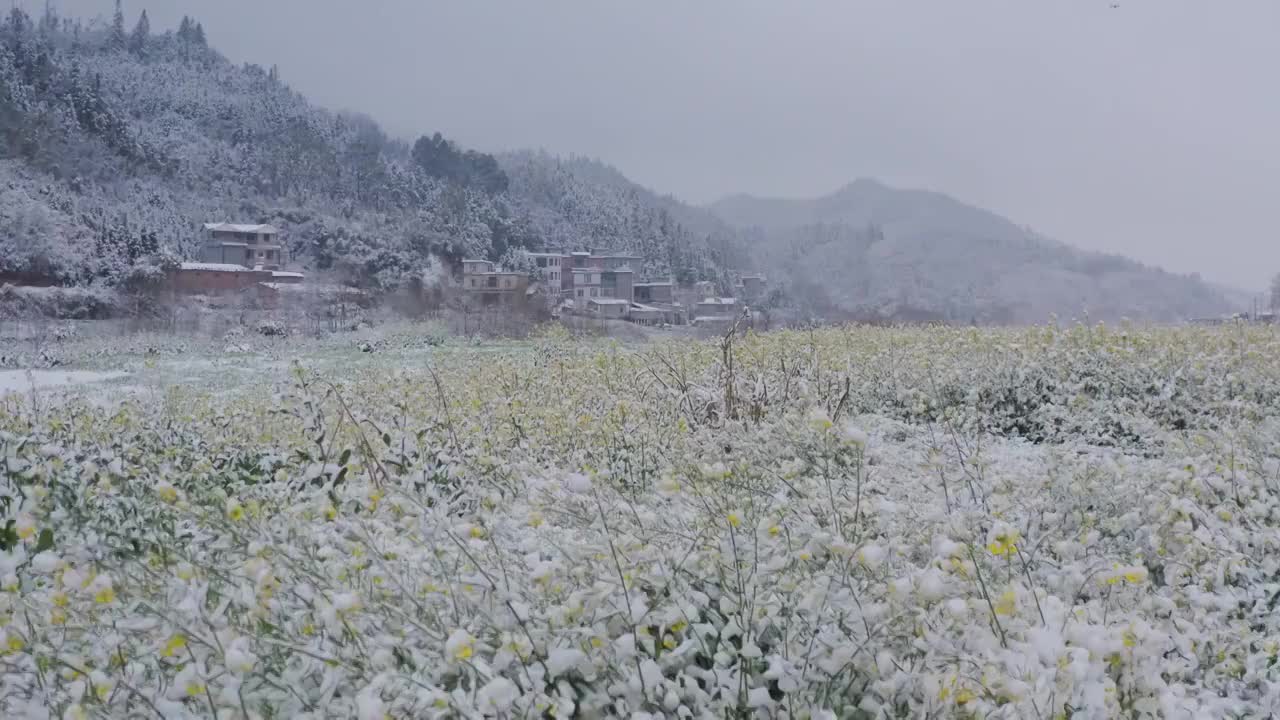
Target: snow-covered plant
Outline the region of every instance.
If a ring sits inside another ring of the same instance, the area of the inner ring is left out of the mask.
[[[5,396],[0,411],[0,704],[8,717],[604,717],[1265,717],[1280,710],[1280,616],[1275,612],[1280,566],[1279,342],[1269,329],[1121,330],[1082,328],[1007,331],[847,329],[740,336],[733,345],[733,374],[725,374],[722,343],[665,343],[638,349],[547,334],[527,345],[418,354],[362,356],[338,373],[295,367],[287,381],[210,394],[191,384],[111,403]]]

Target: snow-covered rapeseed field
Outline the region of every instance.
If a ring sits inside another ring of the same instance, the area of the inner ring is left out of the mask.
[[[339,370],[297,364],[290,379],[212,393],[191,382],[113,402],[10,396],[0,402],[0,706],[5,717],[690,717],[877,718],[1268,717],[1280,708],[1280,344],[1272,329],[1072,329],[832,329],[625,348],[553,337],[497,352],[443,351],[392,365],[358,357]]]

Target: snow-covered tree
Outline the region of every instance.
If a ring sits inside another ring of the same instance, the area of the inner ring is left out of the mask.
[[[129,45],[130,51],[140,56],[146,55],[147,45],[150,38],[150,22],[148,16],[147,11],[144,9],[130,36]]]
[[[128,41],[126,34],[125,19],[122,3],[122,0],[116,0],[111,26],[108,35],[108,46],[113,50],[120,51],[126,49]]]

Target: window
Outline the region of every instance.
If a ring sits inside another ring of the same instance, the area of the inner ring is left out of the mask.
[[[476,279],[471,277],[470,282],[470,286],[472,287],[476,287],[477,283]]]
[[[536,259],[536,263],[537,267],[542,268],[547,267],[547,258],[540,257]]]
[[[513,278],[504,278],[503,283],[503,288],[511,288],[513,285]]]
[[[584,290],[579,288],[576,292],[577,297],[582,298],[584,297]]]
[[[590,288],[590,296],[594,298],[594,297],[598,297],[598,289],[594,288]]]
[[[497,288],[497,281],[499,279],[495,276],[491,276],[487,278],[487,287],[492,288]]]

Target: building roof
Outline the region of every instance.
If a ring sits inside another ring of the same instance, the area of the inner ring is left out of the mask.
[[[630,305],[631,301],[620,298],[600,298],[590,298],[589,303],[601,305]]]
[[[303,273],[280,271],[272,271],[272,278],[303,278],[305,277]]]
[[[633,303],[631,309],[631,313],[652,314],[664,314],[665,311],[659,308],[637,303]]]
[[[673,286],[673,283],[669,281],[643,281],[633,283],[633,287],[648,287],[669,286]]]
[[[242,265],[226,263],[184,262],[180,264],[180,270],[191,271],[235,272],[250,272],[250,269]]]
[[[204,229],[209,231],[218,232],[254,233],[263,234],[278,234],[279,230],[273,226],[268,224],[243,224],[221,223],[204,223]]]
[[[558,252],[527,252],[526,254],[532,257],[563,257],[565,254]]]
[[[724,298],[708,298],[698,302],[699,305],[735,305],[737,302],[736,298],[728,297]]]

